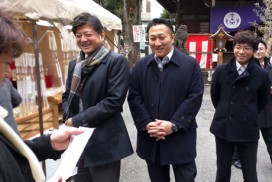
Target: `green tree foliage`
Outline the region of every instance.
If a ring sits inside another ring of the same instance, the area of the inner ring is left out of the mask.
[[[163,12],[161,14],[161,18],[167,19],[173,24],[171,25],[175,25],[176,21],[175,18],[176,20],[176,13],[171,13],[165,9],[163,9]]]
[[[122,12],[123,6],[123,0],[93,0],[97,3],[106,9],[120,18],[122,18],[123,14]]]
[[[106,9],[117,16],[122,19],[123,29],[123,31],[120,36],[121,40],[120,50],[128,59],[130,67],[132,67],[136,62],[139,58],[139,54],[140,52],[139,47],[139,43],[134,43],[133,40],[132,26],[141,24],[140,21],[140,12],[141,4],[142,0],[94,0],[95,2],[99,4]]]

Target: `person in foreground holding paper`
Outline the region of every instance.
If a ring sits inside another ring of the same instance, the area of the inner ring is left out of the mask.
[[[61,151],[65,150],[68,146],[70,141],[70,136],[73,135],[81,134],[84,130],[72,127],[67,127],[63,130],[59,130],[51,135],[43,135],[34,139],[23,142],[19,136],[15,132],[3,119],[7,114],[6,110],[0,106],[0,149],[1,147],[0,169],[1,173],[0,178],[0,182],[41,182],[45,181],[45,177],[41,168],[40,161],[50,158],[55,160],[60,158]],[[58,181],[61,182],[61,175]]]
[[[0,158],[0,169],[1,173],[0,178],[0,182],[41,182],[45,181],[44,175],[38,160],[44,160],[48,158],[56,159],[60,158],[60,152],[56,152],[66,150],[70,141],[70,136],[80,134],[84,132],[82,129],[68,127],[63,130],[60,130],[51,135],[44,135],[28,141],[24,143],[20,137],[15,132],[4,120],[9,112],[2,107],[0,107],[0,147],[1,151]],[[4,81],[6,69],[9,65],[12,58],[20,56],[22,54],[24,47],[25,39],[22,28],[10,17],[3,12],[0,11],[0,81],[0,85],[2,85]],[[58,180],[61,181],[61,176]]]
[[[82,126],[95,129],[84,150],[82,155],[77,164],[78,171],[74,178],[75,182],[119,182],[121,159],[131,155],[133,151],[127,130],[121,114],[122,110],[122,106],[125,100],[128,88],[129,74],[129,70],[127,61],[125,57],[105,48],[103,44],[105,37],[102,24],[98,18],[88,13],[82,13],[74,18],[72,30],[76,38],[77,45],[81,49],[79,58],[73,60],[69,63],[68,74],[66,85],[66,90],[63,95],[63,100],[62,107],[64,111],[64,115],[63,120],[66,126],[73,126],[77,127]]]

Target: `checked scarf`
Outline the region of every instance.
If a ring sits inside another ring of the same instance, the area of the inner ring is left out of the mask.
[[[78,60],[75,67],[72,78],[70,92],[68,98],[68,104],[66,110],[65,115],[63,119],[64,122],[71,117],[77,114],[79,110],[79,102],[81,95],[81,89],[83,86],[89,74],[94,70],[95,66],[100,64],[100,63],[105,57],[109,52],[104,46],[100,46],[96,51],[83,60],[80,57]]]

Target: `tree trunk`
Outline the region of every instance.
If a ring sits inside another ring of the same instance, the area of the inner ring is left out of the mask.
[[[180,8],[181,5],[180,0],[177,0],[177,4],[176,15],[176,29],[178,29],[178,27],[179,27],[181,23],[180,20],[181,15]]]
[[[126,46],[123,46],[128,50],[126,50],[128,53],[128,59],[130,68],[132,68],[139,59],[140,58],[140,54],[139,43],[134,43],[133,40],[133,35],[132,26],[135,25],[140,25],[140,16],[141,0],[123,0],[123,23],[124,31],[124,42]]]

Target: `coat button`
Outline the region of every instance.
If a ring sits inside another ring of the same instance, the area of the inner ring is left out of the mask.
[[[236,89],[236,86],[234,85],[231,87],[234,89]]]
[[[249,91],[249,87],[248,86],[244,88],[246,89],[244,90]]]
[[[227,119],[232,120],[232,116],[228,116],[230,117]]]
[[[230,105],[233,105],[234,103],[232,99],[230,102]]]
[[[184,120],[184,116],[181,116],[180,119],[183,120]]]
[[[152,109],[154,106],[154,104],[151,104]]]
[[[245,118],[243,118],[243,121],[246,122],[248,120]]]

